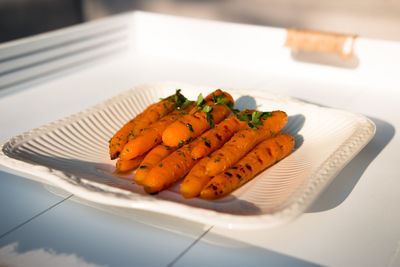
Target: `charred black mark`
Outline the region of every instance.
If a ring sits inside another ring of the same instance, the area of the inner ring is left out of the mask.
[[[232,177],[232,174],[229,172],[225,172],[224,174],[230,177]]]

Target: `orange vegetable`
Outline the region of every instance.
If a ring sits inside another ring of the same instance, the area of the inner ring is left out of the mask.
[[[169,187],[175,182],[180,179],[184,177],[194,165],[197,162],[191,156],[191,151],[192,145],[197,143],[199,141],[196,140],[191,143],[185,145],[174,152],[165,158],[158,164],[152,168],[143,181],[144,188],[147,193],[156,193]]]
[[[199,142],[192,150],[192,158],[198,159],[208,155],[212,152],[221,147],[228,139],[232,137],[235,132],[246,127],[247,123],[246,121],[240,121],[236,116],[232,116],[227,118],[221,122],[213,128],[203,134],[201,137],[202,142]],[[246,110],[239,114],[250,114],[254,111]]]
[[[183,181],[180,188],[180,191],[183,197],[188,198],[192,198],[198,196],[206,184],[211,180],[212,176],[209,176],[205,174],[206,170],[206,165],[208,161],[208,158],[203,158],[199,161],[198,161],[186,176]]]
[[[139,166],[141,162],[144,158],[144,156],[139,156],[139,157],[129,160],[124,160],[118,159],[116,163],[116,172],[122,173],[131,171],[135,169]]]
[[[248,126],[245,128],[239,131],[227,142],[218,150],[211,154],[211,155],[206,166],[206,174],[212,176],[216,175],[233,165],[260,142],[278,133],[287,124],[287,114],[282,111],[273,111],[269,116],[260,120],[261,125],[258,125],[258,129],[254,129]]]
[[[203,112],[201,107],[196,107],[188,114],[182,118],[168,126],[168,128],[163,132],[162,136],[163,144],[171,146],[177,146],[183,140],[193,139],[195,138],[210,128],[212,123],[217,124],[230,114],[230,110],[226,106],[217,104],[214,106],[215,102],[214,97],[221,97],[225,98],[226,104],[231,103],[233,104],[233,100],[232,96],[227,93],[220,90],[216,90],[216,91],[209,95],[205,99],[205,103],[203,106],[207,112]]]
[[[149,126],[152,123],[158,120],[163,113],[167,114],[174,109],[174,105],[168,105],[168,100],[163,100],[153,104],[146,108],[143,112],[139,114],[134,118],[127,122],[121,129],[116,132],[109,142],[109,153],[111,159],[116,159],[119,155],[124,146],[127,142],[129,137],[133,137],[139,133],[145,128]]]
[[[144,179],[153,167],[156,165],[163,159],[176,150],[176,146],[172,148],[161,144],[157,146],[147,153],[136,172],[134,177],[134,181],[138,184],[141,185]]]
[[[288,134],[279,134],[276,136],[266,140],[261,143],[242,159],[233,167],[214,177],[209,182],[201,192],[200,197],[204,199],[213,200],[225,196],[250,180],[263,170],[268,167],[274,164],[291,153],[294,147],[294,140],[292,136]]]
[[[176,110],[165,116],[145,129],[132,140],[127,143],[124,147],[120,154],[120,159],[126,160],[134,158],[145,153],[154,147],[162,142],[162,134],[165,129],[172,123],[177,120],[183,117],[185,113],[193,107],[193,103],[186,108],[187,109],[181,110]]]

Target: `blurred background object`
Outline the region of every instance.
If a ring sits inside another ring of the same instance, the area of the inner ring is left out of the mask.
[[[0,42],[7,41],[40,33],[124,12],[137,10],[206,19],[280,27],[286,28],[291,27],[339,33],[356,34],[366,37],[391,40],[400,40],[400,0],[339,0],[335,1],[325,0],[192,0],[0,0]]]
[[[82,9],[83,5],[81,0],[0,0],[0,42],[4,42],[45,32],[80,23],[84,21],[84,12]]]

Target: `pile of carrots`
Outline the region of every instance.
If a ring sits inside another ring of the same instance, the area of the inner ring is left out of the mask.
[[[178,89],[175,94],[165,98],[151,105],[123,126],[109,141],[110,155],[111,159],[117,159],[116,166],[117,172],[129,172],[135,170],[134,180],[136,184],[142,185],[147,193],[154,194],[166,189],[179,180],[183,179],[180,189],[182,195],[186,198],[199,197],[210,200],[221,198],[227,195],[256,176],[260,172],[290,154],[294,147],[294,140],[292,136],[286,133],[279,133],[287,123],[287,114],[282,111],[263,112],[254,110],[245,110],[241,112],[233,108],[234,100],[230,94],[219,89],[204,97],[200,94],[197,101],[191,101],[182,95]]]

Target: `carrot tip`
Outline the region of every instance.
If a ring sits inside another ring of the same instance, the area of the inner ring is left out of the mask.
[[[116,153],[110,155],[110,159],[113,160],[118,158],[120,154],[120,152],[116,152]]]
[[[147,185],[144,185],[144,189],[146,193],[153,195],[158,193],[159,192],[152,187]]]
[[[192,192],[184,190],[181,190],[181,194],[184,198],[188,199],[189,198],[193,198],[197,196],[192,193]]]
[[[215,196],[212,192],[212,191],[205,189],[201,191],[200,196],[201,199],[210,200],[216,199],[220,197],[221,196]]]

